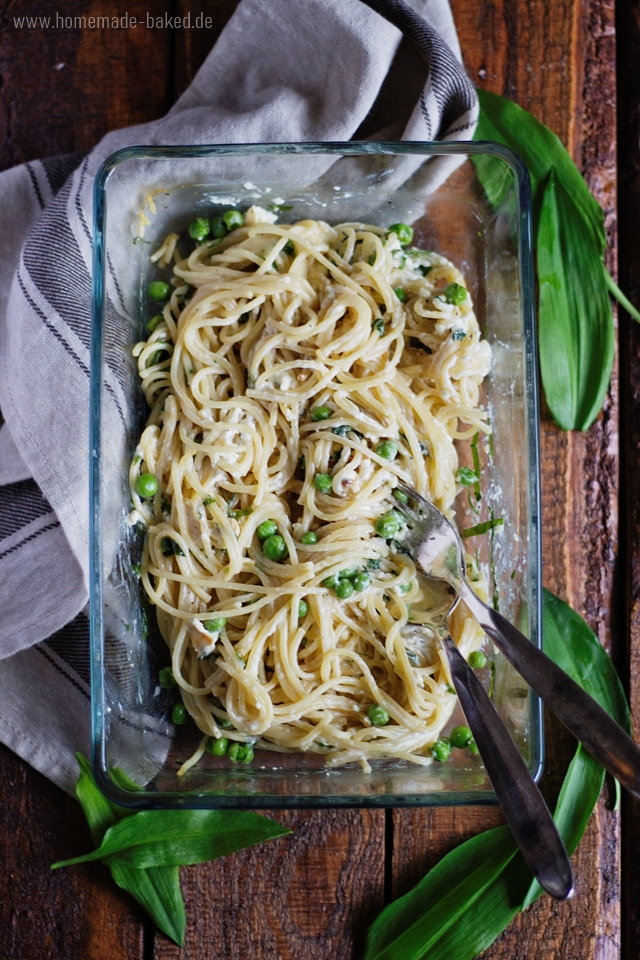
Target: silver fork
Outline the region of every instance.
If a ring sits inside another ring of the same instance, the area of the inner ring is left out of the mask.
[[[542,887],[555,898],[563,900],[573,895],[573,876],[568,856],[549,810],[520,753],[478,678],[446,631],[440,631],[439,636],[448,658],[452,679],[468,724],[474,736],[480,755],[513,835],[532,872]]]
[[[463,548],[458,532],[442,512],[410,488],[399,483],[397,488],[407,496],[407,504],[397,501],[394,506],[406,520],[410,532],[405,545],[427,577],[449,583],[486,633],[529,685],[592,755],[633,795],[640,798],[640,749],[622,728],[576,683],[560,668],[499,613],[480,600],[466,580]]]

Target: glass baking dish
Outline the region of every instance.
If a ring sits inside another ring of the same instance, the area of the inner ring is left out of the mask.
[[[335,223],[355,220],[384,225],[399,221],[413,224],[417,245],[446,255],[464,274],[484,337],[492,344],[493,364],[483,390],[493,430],[491,444],[482,445],[483,509],[505,519],[495,538],[481,537],[480,557],[489,573],[493,594],[503,613],[541,646],[538,418],[529,177],[521,160],[504,146],[491,143],[362,143],[127,148],[106,159],[95,180],[93,314],[91,381],[91,604],[93,763],[97,782],[113,801],[135,807],[256,807],[393,806],[497,802],[480,761],[467,751],[454,751],[450,761],[423,767],[399,761],[378,761],[369,774],[355,765],[328,770],[319,754],[258,752],[249,767],[207,754],[181,778],[177,767],[196,749],[202,735],[191,722],[174,728],[170,719],[176,692],[161,688],[157,675],[170,659],[134,569],[140,554],[140,534],[125,522],[130,509],[128,467],[147,415],[131,347],[142,338],[147,315],[146,287],[152,276],[149,255],[171,230],[183,235],[194,216],[210,216],[225,208],[276,205],[282,223],[311,218]],[[491,663],[482,673],[498,710],[512,732],[534,777],[541,773],[543,753],[541,704],[497,651],[488,651]],[[120,770],[140,786],[129,790]],[[458,708],[445,731],[463,718]],[[462,463],[470,451],[460,449]]]

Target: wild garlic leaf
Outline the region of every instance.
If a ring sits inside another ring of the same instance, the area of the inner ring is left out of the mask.
[[[608,387],[614,355],[614,332],[611,308],[599,254],[584,224],[582,216],[553,169],[544,190],[537,234],[537,259],[539,290],[539,348],[541,375],[547,401],[555,420],[562,429],[586,430],[598,414]]]
[[[445,857],[406,895],[388,906],[376,920],[369,931],[363,960],[416,960],[427,955],[430,959],[440,939],[455,926],[466,923],[466,913],[476,900],[484,899],[485,891],[515,855],[517,848],[508,827],[499,827],[466,841]]]
[[[110,864],[110,871],[116,884],[133,896],[147,912],[159,928],[179,946],[183,943],[186,920],[185,909],[180,887],[178,867],[154,867],[143,869]],[[95,783],[89,763],[83,755],[77,753],[80,773],[76,786],[76,793],[88,821],[94,843],[100,845],[108,828],[114,825],[124,816],[135,816],[137,812],[113,805],[101,792]],[[114,771],[114,779],[122,786],[129,789],[140,788],[121,771]]]
[[[111,873],[116,884],[133,896],[147,912],[159,928],[178,945],[182,946],[186,922],[186,913],[179,880],[179,867],[154,867],[143,869],[110,864]]]
[[[603,210],[591,194],[587,185],[561,141],[550,129],[512,101],[483,90],[477,90],[481,108],[478,126],[474,136],[474,140],[493,140],[507,145],[524,160],[531,176],[534,212],[534,218],[538,211],[547,179],[553,170],[582,215],[598,254],[602,257],[606,244]]]
[[[138,868],[188,865],[206,861],[290,832],[278,824],[261,815],[245,811],[223,810],[179,810],[145,810],[122,820],[107,830],[101,846],[92,853],[56,864],[56,867],[97,860]]]

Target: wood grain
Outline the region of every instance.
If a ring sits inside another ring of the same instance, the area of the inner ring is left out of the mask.
[[[106,867],[95,864],[51,871],[51,862],[88,852],[94,846],[78,804],[21,761],[4,746],[0,744],[0,809],[2,813],[2,829],[0,833],[0,907],[1,955],[4,960],[37,960],[43,958],[74,960],[142,960],[142,915],[134,903],[114,885]]]
[[[162,936],[156,938],[155,960],[244,960],[248,957],[283,960],[350,960],[354,943],[362,943],[367,928],[383,905],[384,859],[384,811],[274,812],[268,815],[291,828],[291,836],[182,872],[182,884],[188,911],[188,929],[182,952]]]
[[[621,382],[624,386],[621,397],[621,451],[623,460],[621,497],[622,531],[627,534],[624,542],[627,564],[624,570],[626,594],[624,607],[629,622],[624,634],[628,644],[624,661],[624,680],[628,685],[633,727],[637,736],[640,729],[640,488],[638,484],[638,460],[640,448],[640,327],[623,312],[621,318]],[[617,26],[619,39],[619,97],[620,285],[635,304],[640,303],[640,245],[637,226],[640,218],[640,75],[637,68],[640,58],[640,2],[630,0],[619,5]],[[640,802],[624,797],[623,802],[623,820],[622,871],[624,896],[622,925],[624,957],[636,958],[640,950]]]

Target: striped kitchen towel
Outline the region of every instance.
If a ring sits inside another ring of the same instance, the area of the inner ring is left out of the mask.
[[[162,120],[110,133],[88,154],[33,161],[0,174],[0,408],[5,421],[0,432],[0,739],[65,789],[71,790],[76,776],[74,751],[89,749],[88,573],[88,439],[93,179],[103,160],[116,150],[134,144],[171,144],[386,140],[470,140],[477,120],[477,97],[464,71],[448,0],[274,0],[243,0],[189,88]],[[125,417],[117,369],[107,371],[115,449],[122,445]],[[447,176],[456,160],[441,157],[433,168],[434,184]],[[126,303],[112,294],[108,310],[126,311]]]

